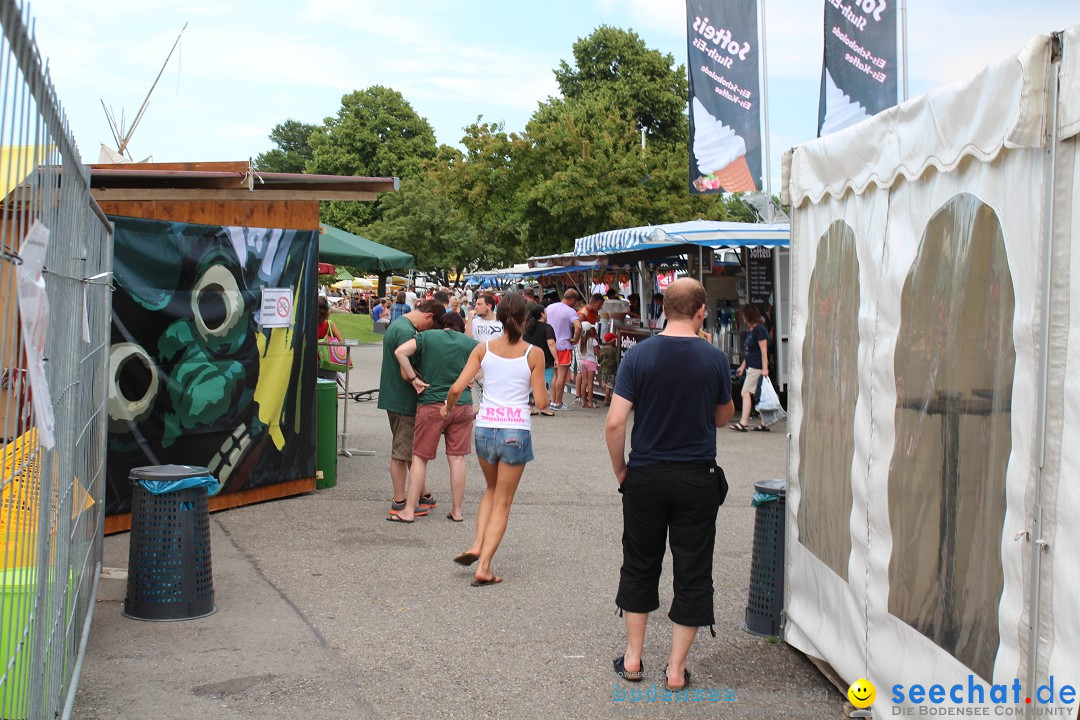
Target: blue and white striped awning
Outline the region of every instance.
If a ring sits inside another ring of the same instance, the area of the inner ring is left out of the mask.
[[[597,270],[598,267],[603,267],[592,263],[585,265],[555,266],[544,268],[532,268],[522,274],[527,277],[536,277],[581,272],[591,272]]]
[[[790,245],[790,227],[788,223],[777,224],[747,223],[697,220],[684,222],[607,231],[576,239],[574,246],[574,255],[589,255],[618,253],[652,249],[671,245],[692,244],[713,248],[728,247],[785,246]]]

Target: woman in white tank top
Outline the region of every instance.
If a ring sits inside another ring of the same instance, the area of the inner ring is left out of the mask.
[[[476,418],[475,439],[477,456],[488,486],[478,507],[476,536],[470,548],[454,557],[454,561],[467,566],[480,560],[471,585],[478,587],[500,583],[503,579],[492,572],[490,564],[506,529],[510,508],[526,463],[533,459],[529,399],[530,390],[535,397],[537,409],[547,408],[543,352],[521,339],[527,307],[521,294],[513,293],[505,296],[498,305],[497,318],[503,325],[503,335],[478,346],[473,351],[463,371],[449,391],[443,415],[455,404],[467,385],[482,368],[484,375],[484,395]]]

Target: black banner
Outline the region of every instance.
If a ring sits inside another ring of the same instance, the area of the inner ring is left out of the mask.
[[[314,476],[315,430],[317,239],[313,231],[226,227],[113,217],[115,285],[109,379],[106,514],[128,511],[132,492],[128,474],[136,466],[171,464],[206,466],[222,485],[221,494]],[[263,288],[292,290],[292,315],[289,327],[262,328],[259,321]]]
[[[896,104],[897,94],[897,21],[896,0],[824,0],[824,54],[819,104],[818,137],[843,129]]]
[[[764,311],[772,307],[774,287],[774,276],[773,249],[768,247],[752,247],[746,249],[747,257],[748,299],[750,304],[754,304]]]
[[[687,0],[687,24],[690,112],[690,192],[694,194],[729,192],[752,192],[762,187],[762,160],[760,110],[759,45],[757,0]]]

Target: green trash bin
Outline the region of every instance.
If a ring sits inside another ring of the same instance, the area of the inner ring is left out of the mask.
[[[338,398],[336,381],[319,378],[317,384],[316,469],[323,474],[316,484],[317,489],[324,489],[336,486],[337,474],[337,454],[336,447],[338,420]]]

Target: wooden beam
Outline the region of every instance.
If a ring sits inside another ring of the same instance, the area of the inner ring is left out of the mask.
[[[96,163],[90,164],[91,169],[156,170],[177,170],[197,172],[235,172],[246,173],[249,165],[247,161],[218,161],[208,162],[198,161],[196,162],[145,163],[100,164]]]
[[[258,190],[215,188],[198,189],[184,188],[120,188],[114,189],[92,188],[92,195],[102,205],[109,201],[258,201],[262,200],[319,201],[339,200],[372,202],[378,198],[376,192],[349,190],[340,191],[311,189],[299,190]]]
[[[252,200],[219,202],[212,199],[198,201],[169,202],[165,201],[104,201],[100,203],[103,211],[109,215],[210,225],[307,230],[319,230],[319,204],[316,200],[288,201],[264,201]]]

